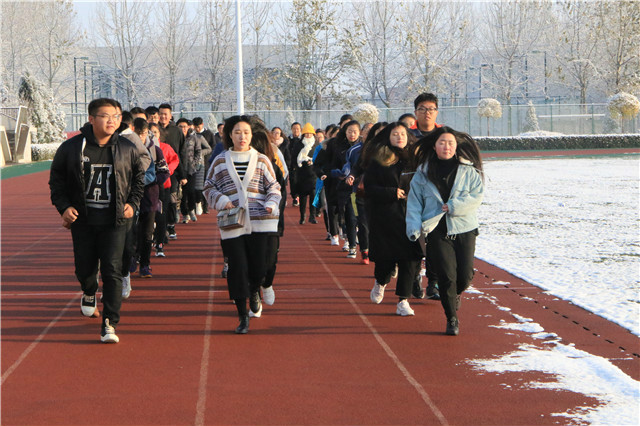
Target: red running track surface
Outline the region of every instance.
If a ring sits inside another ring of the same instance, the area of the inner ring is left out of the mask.
[[[152,258],[153,279],[132,278],[133,295],[123,303],[118,345],[99,343],[99,319],[82,317],[79,311],[80,290],[74,277],[71,238],[49,200],[46,172],[2,180],[2,274],[1,301],[2,425],[8,425],[417,425],[522,425],[563,423],[563,418],[550,415],[598,402],[574,392],[527,388],[527,382],[553,380],[539,372],[497,374],[474,370],[468,360],[493,358],[517,350],[522,343],[544,348],[544,343],[527,333],[496,328],[500,321],[515,322],[510,313],[497,308],[504,306],[558,334],[564,343],[609,359],[636,380],[640,379],[638,338],[621,328],[479,260],[473,286],[483,294],[466,293],[460,313],[461,333],[457,338],[443,335],[445,320],[439,302],[412,299],[415,317],[396,317],[393,289],[389,288],[381,305],[373,305],[368,298],[373,280],[373,265],[363,266],[326,242],[323,224],[297,225],[297,208],[286,208],[286,231],[281,246],[276,284],[276,304],[264,307],[262,318],[252,319],[249,335],[234,335],[237,319],[234,306],[228,299],[225,280],[219,277],[222,260],[214,214],[203,215],[198,222],[177,225],[178,239],[166,246],[167,258]]]

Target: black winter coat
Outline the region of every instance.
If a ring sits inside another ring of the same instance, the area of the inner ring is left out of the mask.
[[[88,142],[95,143],[92,125],[86,125],[81,129],[81,133],[65,141],[57,150],[51,165],[49,184],[52,203],[58,211],[62,215],[67,208],[72,206],[79,212],[78,221],[86,221],[88,213],[86,205],[85,190],[85,181],[82,167],[83,155],[83,141],[86,137]],[[145,171],[142,166],[137,148],[132,142],[116,133],[111,138],[108,144],[111,148],[113,157],[116,195],[115,202],[117,225],[125,223],[124,212],[124,205],[127,203],[133,206],[134,210],[139,210],[144,191],[144,181]]]
[[[387,166],[374,159],[367,168],[364,175],[365,205],[369,226],[369,255],[372,261],[420,260],[423,256],[421,247],[417,241],[413,242],[407,238],[405,221],[406,207],[406,199],[397,199],[397,189],[402,187],[408,195],[411,175],[401,173],[407,173],[406,162],[400,161]]]

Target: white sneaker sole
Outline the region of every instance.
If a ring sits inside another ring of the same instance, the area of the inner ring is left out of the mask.
[[[254,311],[249,310],[249,317],[252,318],[260,318],[262,314],[262,305],[257,313],[252,312]]]
[[[275,300],[275,293],[272,287],[271,286],[267,288],[263,288],[263,302],[268,305],[270,306],[274,304]]]
[[[117,335],[113,334],[106,334],[105,336],[101,336],[101,342],[106,343],[118,343],[119,341],[119,339]]]

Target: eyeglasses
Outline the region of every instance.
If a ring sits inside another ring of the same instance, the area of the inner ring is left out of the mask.
[[[420,107],[415,110],[415,111],[421,114],[432,113],[433,113],[438,110],[438,108],[432,107],[427,108],[423,107]]]
[[[116,121],[120,119],[121,119],[122,115],[121,114],[117,114],[112,116],[107,114],[101,114],[99,115],[94,115],[94,117],[98,117],[107,121]]]

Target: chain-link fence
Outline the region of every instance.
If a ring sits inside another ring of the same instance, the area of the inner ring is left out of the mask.
[[[525,105],[504,105],[502,109],[502,117],[498,119],[487,119],[478,115],[476,106],[440,107],[437,122],[468,133],[474,136],[513,136],[524,132],[526,116],[529,107]],[[607,104],[540,104],[534,106],[540,130],[556,132],[564,134],[602,134],[606,114]],[[340,117],[351,110],[312,110],[300,111],[278,110],[262,110],[258,111],[246,110],[244,114],[256,114],[262,118],[269,128],[276,126],[281,127],[288,133],[286,116],[291,111],[295,120],[302,123],[310,122],[315,128],[323,128],[332,123],[338,123]],[[230,116],[235,115],[236,111],[196,111],[174,111],[174,120],[183,117],[192,118],[201,116],[206,124],[208,115],[213,113],[219,122]],[[379,109],[379,121],[395,121],[404,113],[413,113],[413,106],[405,108]],[[87,119],[86,114],[67,114],[67,131],[77,130]],[[637,117],[621,124],[623,133],[638,133],[640,122]]]

